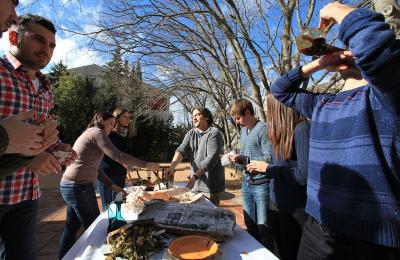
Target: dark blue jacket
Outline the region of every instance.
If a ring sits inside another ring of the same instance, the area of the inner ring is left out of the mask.
[[[276,156],[273,152],[273,163],[269,165],[266,174],[270,179],[270,200],[275,203],[277,207],[290,211],[304,211],[306,203],[306,188],[309,153],[309,133],[310,129],[308,121],[304,121],[296,125],[294,136],[294,149],[290,160],[283,160],[279,154]]]

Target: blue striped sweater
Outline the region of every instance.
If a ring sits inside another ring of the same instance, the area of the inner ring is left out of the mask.
[[[254,185],[259,184],[265,183],[269,181],[269,179],[265,173],[255,173],[257,172],[249,173],[246,169],[246,165],[252,160],[265,161],[271,164],[272,160],[272,148],[267,136],[267,127],[266,123],[260,121],[256,121],[258,122],[248,131],[246,127],[242,127],[241,130],[240,144],[241,148],[240,153],[240,158],[243,163],[244,161],[243,177],[247,182]]]
[[[286,105],[294,108],[301,113],[311,118],[309,164],[308,169],[307,196],[306,212],[318,221],[350,238],[391,247],[400,247],[400,173],[399,166],[400,144],[399,125],[400,85],[400,43],[384,21],[383,17],[366,9],[357,9],[345,17],[339,29],[339,37],[345,44],[349,45],[358,65],[369,84],[358,88],[333,94],[315,94],[299,89],[300,84],[305,80],[301,77],[300,68],[291,71],[277,80],[271,88],[274,96]]]

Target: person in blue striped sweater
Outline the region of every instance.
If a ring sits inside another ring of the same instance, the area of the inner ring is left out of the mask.
[[[385,22],[382,15],[365,9],[357,9],[336,2],[326,5],[320,12],[320,26],[334,21],[340,24],[339,38],[351,50],[323,56],[306,65],[293,70],[279,78],[271,87],[273,95],[284,104],[311,118],[306,211],[310,216],[304,227],[297,259],[400,259],[400,119],[399,115],[400,93],[400,41],[395,39],[394,33]],[[299,88],[302,83],[314,73],[324,69],[339,72],[345,81],[343,90],[336,94],[311,93]]]
[[[272,148],[267,136],[267,125],[256,118],[254,109],[251,102],[245,99],[238,99],[233,102],[230,113],[237,124],[241,127],[240,136],[240,154],[231,155],[229,158],[231,162],[243,165],[242,195],[243,199],[243,207],[244,219],[247,230],[251,235],[267,248],[272,249],[273,242],[272,238],[272,234],[268,226],[267,213],[269,198],[269,179],[265,173],[254,171],[251,174],[246,168],[247,164],[252,160],[263,161],[270,163],[272,162]]]

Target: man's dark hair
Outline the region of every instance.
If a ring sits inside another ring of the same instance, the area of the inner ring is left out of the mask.
[[[20,23],[17,25],[15,30],[19,36],[19,37],[23,35],[30,23],[31,24],[38,24],[44,27],[50,31],[55,35],[56,31],[54,24],[49,20],[43,17],[37,15],[29,14],[25,14],[20,16],[19,17]]]
[[[209,109],[206,108],[201,106],[197,106],[199,107],[195,107],[192,111],[197,110],[201,113],[200,114],[204,116],[209,126],[213,124],[213,118],[212,114]]]

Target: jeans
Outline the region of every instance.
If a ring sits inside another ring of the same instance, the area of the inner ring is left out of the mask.
[[[115,192],[111,189],[106,186],[103,182],[98,179],[97,182],[97,189],[100,195],[102,205],[102,209],[103,211],[106,210],[107,206],[108,205],[112,202],[115,197],[117,193]]]
[[[38,209],[38,200],[27,200],[17,204],[11,205],[0,205],[0,232],[2,240],[2,244],[0,248],[0,255],[4,257],[5,254],[5,259],[15,260],[36,259],[35,249],[36,245],[36,220]]]
[[[110,188],[105,185],[102,181],[98,179],[97,182],[97,189],[99,192],[102,204],[102,210],[104,211],[107,207],[115,198],[117,194],[118,193],[114,191]],[[114,184],[120,187],[124,188],[125,184],[126,176],[126,169],[122,172],[116,171],[112,172],[112,167],[107,167],[107,164],[102,161],[100,164],[100,167],[112,181]]]
[[[67,205],[66,225],[60,240],[59,258],[63,257],[75,243],[77,234],[82,224],[86,228],[88,228],[100,214],[95,193],[94,184],[60,184],[60,190],[63,198]]]
[[[298,253],[298,260],[345,260],[373,260],[377,259],[394,260],[400,260],[400,248],[391,248],[363,241],[348,238],[341,234],[333,231],[324,225],[319,223],[313,218],[309,216],[304,226]]]
[[[249,233],[264,246],[271,249],[273,245],[272,235],[270,229],[268,228],[267,215],[268,206],[269,198],[269,183],[254,185],[249,184],[245,179],[243,179],[242,188],[243,205],[244,217],[245,224]]]

